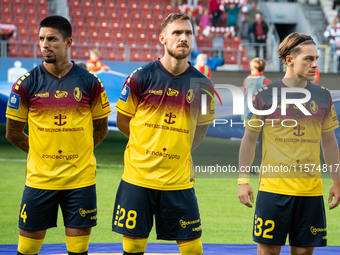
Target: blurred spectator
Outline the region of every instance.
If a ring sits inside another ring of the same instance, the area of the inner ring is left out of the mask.
[[[211,78],[211,71],[210,67],[206,65],[207,59],[207,55],[205,54],[199,54],[196,59],[196,63],[195,68],[199,70],[202,73],[209,78]]]
[[[86,69],[87,69],[86,63],[82,61],[77,61],[76,64]]]
[[[239,4],[237,7],[235,3],[228,3],[224,5],[224,8],[227,13],[227,26],[234,26],[236,30],[237,31],[238,31],[237,26],[238,17],[238,13],[240,9],[243,6]]]
[[[171,0],[170,3],[171,6],[173,7],[177,7],[182,5],[182,0]]]
[[[260,15],[261,13],[256,5],[256,4],[253,0],[250,5],[250,9],[249,10],[244,12],[245,16],[246,14],[245,21],[248,25],[248,39],[250,43],[252,43],[252,39],[251,35],[253,24],[255,21],[255,15],[259,13]]]
[[[199,6],[198,5],[198,0],[188,0],[187,3],[189,5]]]
[[[244,113],[241,117],[242,122],[245,119],[248,112],[248,96],[252,96],[256,91],[266,85],[270,84],[272,80],[270,80],[263,75],[263,73],[265,70],[266,64],[265,60],[255,57],[250,63],[250,68],[251,74],[247,76],[243,83],[244,95],[244,103],[245,115]],[[251,90],[251,95],[247,93]]]
[[[219,0],[209,0],[209,10],[210,16],[212,20],[212,26],[222,26],[221,23],[221,12],[220,7],[221,1]]]
[[[99,61],[100,53],[97,49],[93,49],[91,50],[90,51],[90,58],[86,63],[87,68],[90,73],[97,72],[95,71],[103,70],[108,71],[110,68],[106,65]]]
[[[333,21],[331,27],[324,32],[324,36],[328,38],[333,50],[333,55],[334,53],[336,54],[337,62],[337,71],[339,74],[340,70],[340,19],[338,15]]]
[[[220,32],[220,28],[216,28],[216,33],[215,31],[211,31],[210,35],[212,40],[212,46],[213,50],[212,57],[220,58],[223,57],[224,39],[224,38],[228,37],[232,35],[232,33],[233,32],[229,31],[225,33]]]
[[[266,59],[266,42],[268,30],[268,26],[267,25],[262,19],[262,15],[258,13],[258,14],[255,15],[255,23],[253,24],[252,31],[254,35],[255,39],[256,46],[254,46],[256,53],[256,57],[260,57],[259,56],[260,45],[257,44],[264,44],[260,46],[263,47],[263,58]]]
[[[15,30],[8,31],[10,30],[6,30],[2,28],[0,28],[0,41],[6,41],[11,37],[13,35],[14,31]],[[6,42],[6,47],[8,53],[8,46],[7,42]],[[0,43],[0,57],[1,55],[1,48],[2,48]]]
[[[240,31],[241,37],[242,39],[247,38],[248,38],[249,22],[247,20],[247,16],[248,15],[244,14],[250,10],[251,10],[251,3],[250,5],[249,0],[244,0],[242,4],[241,11],[241,26]]]
[[[209,15],[209,9],[204,8],[204,10],[201,6],[200,11],[202,10],[202,15],[201,13],[199,24],[202,30],[203,29],[206,27],[211,25],[211,21]]]

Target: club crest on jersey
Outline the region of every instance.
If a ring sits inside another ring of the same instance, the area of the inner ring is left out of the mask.
[[[119,99],[123,101],[124,102],[126,102],[129,96],[130,90],[130,88],[128,86],[124,85],[124,86]]]
[[[73,94],[75,99],[75,100],[79,102],[82,98],[82,93],[79,88],[80,87],[76,87],[74,90]]]
[[[186,99],[189,104],[193,101],[194,97],[193,89],[189,89],[186,95]]]
[[[8,108],[15,109],[13,110],[18,110],[20,105],[20,95],[16,94],[13,92],[11,92],[8,103]]]
[[[56,90],[55,97],[56,98],[60,98],[67,97],[68,96],[68,92],[64,91],[62,91]]]
[[[179,92],[176,90],[169,88],[168,87],[167,95],[170,96],[178,96]]]
[[[318,110],[318,106],[314,100],[313,99],[310,103],[310,109],[313,114],[316,114]]]

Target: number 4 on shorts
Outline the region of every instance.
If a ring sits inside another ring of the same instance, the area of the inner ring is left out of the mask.
[[[26,222],[27,216],[26,212],[24,211],[26,206],[26,204],[24,204],[21,211],[20,216],[23,220],[24,224]]]

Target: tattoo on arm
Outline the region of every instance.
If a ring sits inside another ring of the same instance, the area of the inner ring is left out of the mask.
[[[192,144],[191,151],[193,151],[203,140],[208,129],[209,125],[204,125],[200,126],[197,126],[196,129],[194,139]]]
[[[14,145],[27,153],[28,153],[29,149],[29,144],[28,137],[23,131],[25,127],[26,123],[27,122],[21,122],[13,120],[8,118],[7,120],[6,129],[6,138]]]
[[[108,133],[108,119],[106,116],[106,118],[95,120],[93,122],[93,129],[94,147],[95,147],[105,138]]]

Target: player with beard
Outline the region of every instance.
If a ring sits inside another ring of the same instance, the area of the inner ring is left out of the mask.
[[[163,57],[136,70],[128,77],[123,87],[121,95],[116,107],[117,111],[117,127],[129,138],[124,157],[124,172],[117,192],[113,216],[113,231],[123,234],[123,247],[125,255],[132,254],[139,255],[145,252],[148,237],[153,225],[153,216],[155,215],[157,238],[165,240],[176,240],[181,254],[202,255],[203,251],[201,240],[201,222],[196,198],[193,186],[194,182],[193,167],[191,163],[191,151],[198,146],[204,137],[209,125],[214,120],[214,111],[213,104],[209,100],[206,115],[200,115],[200,103],[199,86],[212,87],[211,81],[188,62],[188,57],[191,51],[193,32],[189,16],[185,14],[172,13],[162,22],[159,40],[164,45],[165,53]],[[190,88],[190,83],[195,85]]]
[[[108,132],[108,118],[111,111],[104,87],[98,78],[69,60],[68,51],[72,44],[72,27],[68,20],[60,16],[50,16],[42,20],[39,27],[39,34],[40,46],[44,60],[41,64],[23,76],[13,85],[6,113],[7,120],[6,137],[10,142],[27,153],[26,181],[20,208],[19,223],[19,239],[17,255],[27,255],[38,254],[42,245],[47,229],[57,226],[58,208],[60,204],[63,215],[65,228],[67,250],[69,255],[87,255],[91,229],[96,223],[97,215],[95,182],[96,160],[92,150],[104,139]],[[29,136],[23,133],[27,120],[28,124]]]

